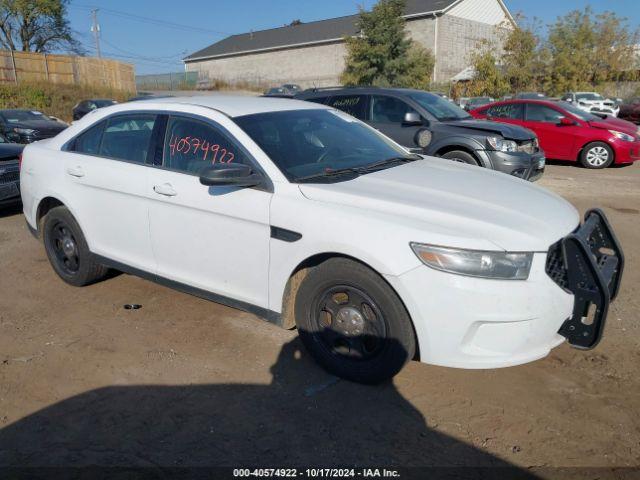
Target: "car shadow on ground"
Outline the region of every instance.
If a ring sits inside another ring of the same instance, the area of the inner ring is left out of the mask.
[[[217,384],[166,386],[145,385],[108,387],[87,392],[47,407],[0,430],[0,476],[11,467],[17,467],[16,476],[27,467],[57,466],[68,477],[68,468],[96,466],[140,468],[163,475],[166,469],[221,466],[312,466],[317,467],[342,466],[404,466],[483,467],[490,472],[500,472],[495,477],[486,473],[481,478],[516,478],[531,479],[537,477],[479,449],[428,427],[424,417],[398,391],[391,382],[375,386],[366,386],[340,380],[321,371],[304,351],[297,337],[283,347],[277,361],[271,368],[273,378],[270,384]],[[447,469],[448,478],[478,478],[474,469]],[[51,478],[54,472],[48,470],[46,477]]]

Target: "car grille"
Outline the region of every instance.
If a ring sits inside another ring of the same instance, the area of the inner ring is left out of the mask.
[[[518,144],[517,150],[520,152],[524,152],[530,154],[536,153],[538,149],[537,141],[535,140],[528,140],[530,141],[525,141]]]
[[[547,254],[546,267],[546,273],[553,281],[563,289],[568,292],[568,274],[564,258],[564,253],[562,249],[562,242],[560,241],[551,246]]]
[[[0,184],[6,184],[13,183],[17,181],[19,181],[19,171],[8,171],[10,172],[5,172],[1,174],[0,175]]]
[[[61,131],[57,130],[51,130],[45,129],[47,130],[36,130],[31,136],[37,139],[45,139],[53,137],[59,133]]]

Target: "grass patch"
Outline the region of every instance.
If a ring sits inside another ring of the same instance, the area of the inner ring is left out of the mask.
[[[45,83],[23,83],[18,85],[8,84],[0,84],[0,109],[26,109],[39,110],[46,114],[54,116],[68,122],[72,121],[72,109],[79,101],[92,98],[108,98],[123,102],[135,94],[133,93],[109,88]]]

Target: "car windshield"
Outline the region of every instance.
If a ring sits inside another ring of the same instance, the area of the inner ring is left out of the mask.
[[[444,121],[459,120],[471,118],[471,116],[461,108],[449,101],[437,95],[424,92],[414,92],[407,95],[439,121]]]
[[[596,93],[577,93],[576,95],[576,99],[579,100],[596,101],[603,100],[602,96]]]
[[[347,180],[359,175],[374,170],[364,171],[370,167],[376,169],[391,167],[403,162],[419,159],[356,119],[343,112],[335,110],[297,110],[254,114],[236,118],[236,122],[264,151],[291,182],[321,182]]]
[[[577,107],[572,104],[567,102],[562,101],[558,103],[562,108],[574,116],[584,121],[597,121],[602,119],[596,116]]]
[[[0,115],[6,123],[17,123],[26,121],[41,120],[50,120],[45,115],[38,111],[20,110],[4,110]]]

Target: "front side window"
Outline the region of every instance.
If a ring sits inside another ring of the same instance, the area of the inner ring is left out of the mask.
[[[366,112],[366,95],[351,95],[349,96],[339,96],[331,98],[327,104],[332,107],[345,112],[359,119],[364,120]]]
[[[520,103],[514,103],[508,104],[496,105],[485,110],[486,114],[491,117],[495,118],[499,118],[519,120],[523,119],[524,108],[524,104]]]
[[[257,143],[289,180],[298,181],[314,176],[334,173],[338,170],[365,167],[389,160],[416,160],[403,149],[364,124],[339,111],[331,110],[295,110],[247,115],[235,119],[236,123]]]
[[[597,116],[583,110],[571,103],[565,102],[559,102],[559,106],[574,116],[584,121],[598,121],[602,119]]]
[[[371,101],[371,122],[376,123],[388,123],[399,124],[403,122],[406,113],[415,112],[415,110],[403,101],[397,98],[387,96],[373,95]]]
[[[88,129],[77,137],[74,142],[71,150],[80,153],[95,155],[99,155],[100,146],[104,129],[107,123],[106,121],[102,121]]]
[[[153,129],[156,119],[156,115],[150,114],[133,114],[113,117],[109,119],[103,134],[98,155],[138,163],[144,163],[146,159],[150,144]]]
[[[529,103],[531,104],[527,104],[526,115],[526,121],[538,122],[557,123],[559,120],[565,116],[562,113],[552,108],[539,104]]]
[[[164,149],[164,167],[184,173],[198,175],[204,167],[222,163],[248,163],[246,156],[228,137],[219,130],[204,122],[184,117],[175,116],[170,118],[166,130]]]
[[[408,96],[416,102],[430,114],[439,121],[451,121],[462,120],[471,118],[471,115],[466,112],[461,108],[437,95],[425,92],[417,92],[411,92]]]

